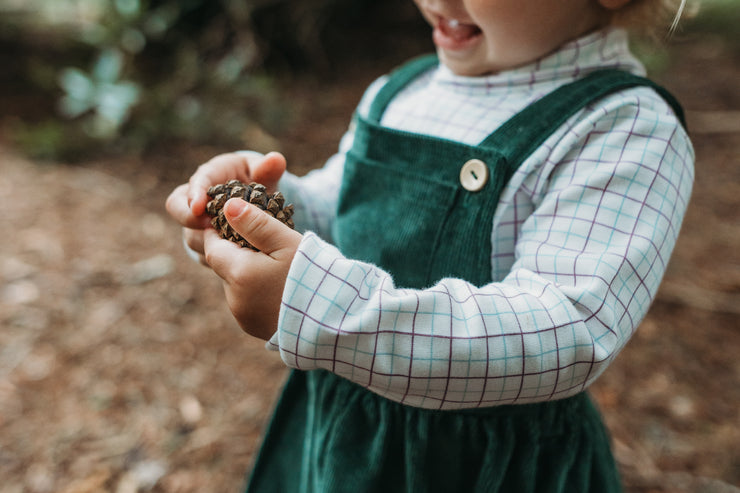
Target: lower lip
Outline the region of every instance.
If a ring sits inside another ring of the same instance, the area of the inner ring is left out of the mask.
[[[445,34],[439,27],[433,29],[433,42],[438,48],[450,51],[461,51],[469,49],[478,43],[482,36],[480,33],[474,35],[468,38],[462,40],[453,38]]]

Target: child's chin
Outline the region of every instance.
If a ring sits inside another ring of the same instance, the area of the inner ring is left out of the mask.
[[[452,56],[444,50],[438,48],[437,52],[441,63],[456,75],[466,77],[475,77],[489,75],[498,71],[484,63],[478,61],[473,57],[468,57]]]

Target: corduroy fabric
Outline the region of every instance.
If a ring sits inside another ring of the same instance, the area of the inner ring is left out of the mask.
[[[556,493],[589,492],[609,493],[621,491],[607,436],[597,411],[585,392],[567,399],[541,404],[512,405],[453,412],[414,408],[390,401],[326,371],[293,371],[267,437],[248,491],[262,493],[510,493]]]
[[[461,277],[479,286],[490,281],[490,226],[501,191],[515,170],[493,146],[472,146],[452,141],[384,128],[379,123],[382,113],[394,94],[417,75],[437,63],[436,57],[422,57],[411,62],[395,72],[373,101],[368,118],[355,115],[356,127],[353,147],[347,156],[334,233],[337,246],[348,257],[374,264],[393,274],[396,287],[423,288],[444,277]],[[460,169],[469,159],[480,159],[487,164],[490,176],[484,188],[476,192],[469,192],[460,185],[459,177]]]
[[[566,399],[534,404],[500,406],[460,411],[435,411],[407,406],[384,398],[326,371],[295,371],[291,374],[268,431],[247,491],[252,493],[413,492],[621,492],[619,477],[600,416],[585,392]],[[347,158],[335,232],[338,246],[349,257],[374,263],[391,272],[398,287],[422,288],[445,276],[457,276],[480,285],[490,282],[490,244],[491,222],[501,190],[522,160],[568,117],[590,102],[612,91],[638,84],[652,84],[640,78],[612,71],[571,84],[544,98],[502,126],[479,147],[384,128],[377,124],[384,108],[395,92],[435,60],[422,58],[395,73],[373,103],[368,119],[357,117],[354,145]],[[459,168],[472,157],[486,162],[492,175],[483,189],[472,193],[459,186]],[[535,125],[522,124],[534,115],[538,119]]]
[[[395,93],[416,76],[438,63],[435,55],[414,60],[395,72],[373,101],[368,117],[355,116],[356,126],[353,148],[347,154],[334,234],[337,246],[347,257],[371,263],[392,274],[395,286],[422,289],[445,277],[460,277],[478,286],[497,280],[490,277],[491,224],[501,192],[520,164],[558,127],[587,104],[617,90],[642,85],[653,87],[670,103],[683,122],[682,109],[672,96],[650,80],[617,70],[602,70],[562,87],[531,105],[513,117],[477,146],[382,127],[379,123],[385,108]],[[459,170],[469,159],[480,159],[488,165],[490,176],[484,188],[473,193],[460,185]]]

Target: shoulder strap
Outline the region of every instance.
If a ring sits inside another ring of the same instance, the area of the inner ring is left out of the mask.
[[[655,90],[672,108],[684,127],[686,128],[684,113],[680,104],[668,91],[651,80],[617,69],[606,69],[596,71],[571,83],[562,86],[530,105],[506,122],[480,144],[484,147],[494,147],[506,157],[512,172],[562,124],[585,106],[617,91],[638,86],[647,86]],[[371,104],[368,117],[371,121],[379,122],[386,107],[399,91],[418,76],[439,63],[436,54],[430,54],[413,59],[391,72],[388,80],[380,90]]]
[[[438,57],[434,54],[418,57],[407,62],[390,73],[388,80],[379,91],[373,100],[368,115],[369,120],[379,122],[385,109],[388,104],[403,87],[420,75],[438,64]]]
[[[683,110],[678,102],[667,90],[648,79],[615,69],[606,69],[594,72],[583,78],[561,87],[532,104],[506,122],[497,130],[481,143],[482,146],[494,146],[506,157],[510,167],[515,168],[546,140],[557,128],[586,105],[616,91],[638,86],[649,86],[661,95],[672,108],[684,127],[686,126]]]

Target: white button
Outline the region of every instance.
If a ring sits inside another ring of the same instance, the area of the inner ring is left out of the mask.
[[[471,159],[462,166],[460,174],[460,181],[463,187],[467,190],[473,192],[481,190],[487,183],[489,176],[489,171],[487,165],[482,161],[478,159]]]

